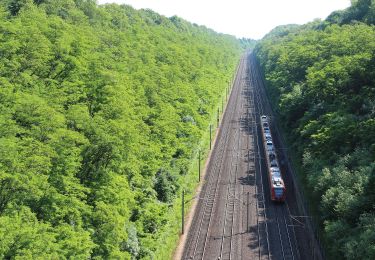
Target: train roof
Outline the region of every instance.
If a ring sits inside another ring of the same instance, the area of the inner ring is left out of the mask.
[[[270,170],[271,171],[272,183],[274,187],[284,187],[284,184],[281,176],[280,169],[277,167],[271,167]]]
[[[280,178],[272,178],[272,183],[274,187],[279,188],[283,188],[284,186],[283,180]]]
[[[271,132],[269,127],[268,116],[264,115],[261,115],[262,128],[263,132],[265,147],[265,151],[267,158],[267,162],[269,169],[269,173],[273,189],[274,188],[284,188],[284,182],[282,178],[276,154],[274,150],[274,144],[273,144]]]
[[[272,167],[270,168],[272,175],[273,176],[281,178],[281,175],[279,167]]]
[[[267,143],[266,148],[267,152],[269,153],[274,151],[274,147],[272,143]]]

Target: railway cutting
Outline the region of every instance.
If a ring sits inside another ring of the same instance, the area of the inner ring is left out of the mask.
[[[277,127],[273,122],[273,114],[263,88],[263,83],[255,59],[251,53],[246,53],[240,61],[237,73],[233,82],[233,87],[210,160],[199,200],[187,238],[182,259],[320,259],[319,249],[314,242],[314,237],[306,220],[302,220],[296,225],[294,217],[305,213],[296,199],[299,195],[294,186],[293,177],[289,168],[285,166],[286,156],[282,150],[283,143],[279,135]],[[269,181],[270,166],[266,159],[267,151],[265,135],[262,131],[262,117],[266,115],[273,137],[274,151],[280,165],[278,165],[285,189],[279,202],[275,200],[274,194]]]

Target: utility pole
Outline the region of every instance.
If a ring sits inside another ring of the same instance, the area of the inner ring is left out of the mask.
[[[198,169],[199,177],[199,181],[200,183],[201,175],[201,151],[199,148],[198,161]]]
[[[185,194],[183,193],[185,193],[183,189],[182,192],[182,221],[181,226],[182,224],[181,228],[182,230],[182,234],[184,234],[184,198]]]
[[[224,98],[222,98],[222,114],[224,111]]]
[[[210,151],[212,147],[212,142],[211,144],[212,138],[212,124],[210,124]]]
[[[247,194],[247,232],[249,232],[249,191]]]
[[[219,121],[220,113],[219,115],[220,111],[218,106],[217,113],[217,129],[219,126]]]

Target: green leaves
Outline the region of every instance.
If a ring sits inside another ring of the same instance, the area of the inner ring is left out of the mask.
[[[176,231],[177,195],[188,180],[191,159],[204,134],[232,74],[241,51],[241,44],[233,37],[216,33],[206,28],[191,24],[177,17],[167,18],[148,10],[137,11],[128,6],[111,4],[98,7],[93,0],[9,0],[0,2],[0,258],[48,259],[53,258],[138,259],[150,257],[163,258],[172,251],[171,245],[160,241]],[[253,42],[242,40],[243,45],[249,45]]]
[[[64,256],[67,258],[72,257],[85,258],[89,257],[94,245],[90,240],[88,232],[70,225],[64,225],[54,228],[49,224],[38,221],[35,215],[27,207],[23,207],[18,211],[11,211],[0,217],[0,258],[40,259],[51,258],[58,258]]]
[[[179,185],[177,181],[177,177],[173,175],[168,171],[164,169],[160,169],[157,173],[156,175],[154,188],[157,193],[157,196],[160,201],[168,203],[171,203],[176,196],[176,193],[179,187]]]

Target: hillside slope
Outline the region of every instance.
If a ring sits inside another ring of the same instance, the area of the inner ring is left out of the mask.
[[[109,5],[99,6],[92,0],[7,0],[0,3],[0,240],[0,258],[38,258],[119,259],[162,258],[161,254],[169,255],[178,236],[178,215],[176,198],[186,182],[196,181],[188,170],[193,157],[233,73],[241,51],[240,43],[233,37],[216,33],[206,28],[191,24],[177,17],[166,18],[148,10],[137,11],[128,6]]]
[[[313,211],[318,213],[323,234],[328,258],[333,259],[341,258],[350,259],[375,259],[375,195],[374,191],[375,177],[375,50],[374,1],[355,1],[353,6],[343,11],[334,13],[325,21],[317,21],[298,27],[287,27],[270,34],[256,48],[256,53],[265,74],[269,94],[273,101],[274,107],[280,115],[280,121],[288,138],[301,177],[306,185]]]

